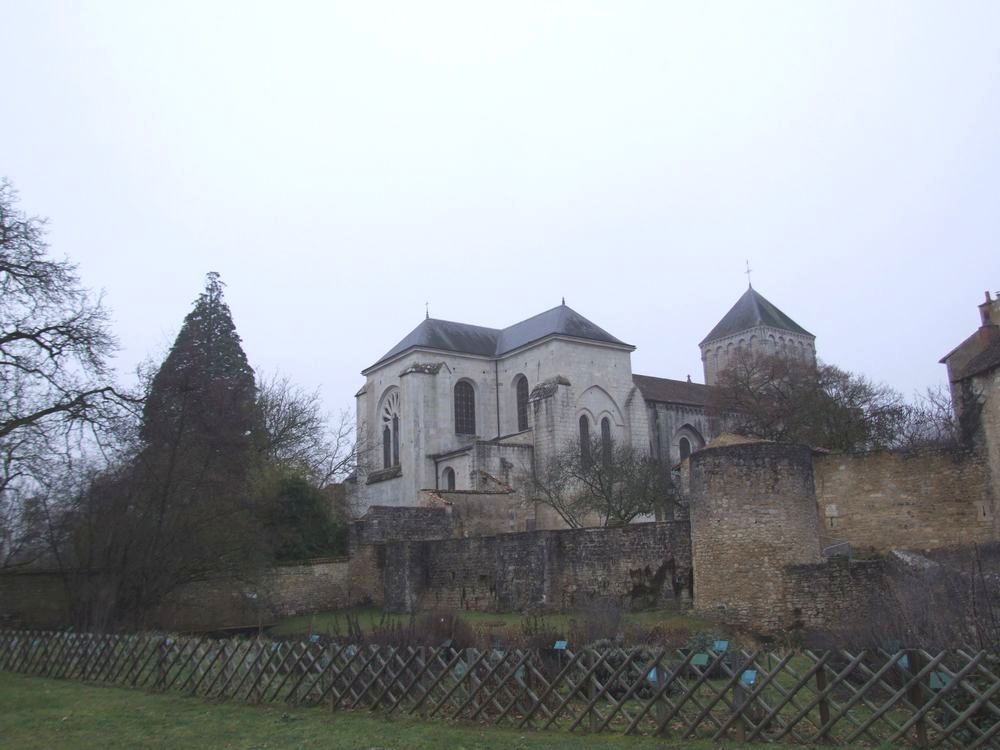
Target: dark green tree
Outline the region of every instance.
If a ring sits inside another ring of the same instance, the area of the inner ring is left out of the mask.
[[[347,526],[344,518],[336,518],[330,509],[331,503],[330,497],[304,477],[289,476],[280,480],[268,516],[268,535],[276,560],[298,560],[316,557],[345,554],[347,550]]]
[[[223,297],[223,284],[217,272],[207,274],[206,286],[195,302],[193,310],[187,315],[170,351],[152,380],[143,415],[142,438],[153,447],[174,442],[180,436],[211,449],[242,452],[251,448],[259,438],[260,422],[256,408],[256,386],[254,374],[241,345],[230,310]]]
[[[74,556],[80,568],[102,572],[81,588],[78,621],[98,627],[139,626],[181,584],[222,574],[250,578],[270,559],[254,489],[260,466],[260,419],[257,415],[255,376],[242,349],[218,274],[209,273],[204,291],[197,298],[164,362],[149,383],[145,405],[129,457],[91,482],[80,494],[73,527]]]

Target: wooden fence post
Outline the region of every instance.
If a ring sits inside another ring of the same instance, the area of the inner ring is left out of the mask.
[[[170,638],[165,636],[160,645],[157,668],[158,670],[158,675],[154,686],[158,689],[162,688],[166,680],[165,666],[167,649],[169,644]]]
[[[657,701],[656,714],[658,726],[662,727],[657,736],[665,737],[670,735],[669,722],[664,721],[668,714],[668,708],[666,700],[665,692]],[[666,674],[659,661],[656,662],[655,669],[656,684],[653,687],[654,692],[659,691],[666,679]]]
[[[921,681],[912,686],[908,693],[907,698],[919,712],[926,699],[924,687]],[[927,721],[922,715],[915,724],[916,738],[916,747],[927,748],[929,743]],[[917,649],[909,650],[909,668],[913,675],[917,675],[926,665],[926,660],[922,652]]]
[[[820,727],[826,727],[830,719],[830,704],[827,696],[822,696],[819,701],[818,707],[820,718]],[[828,685],[825,667],[821,667],[816,675],[816,684],[818,693],[822,694],[826,690]],[[829,728],[826,728],[816,739],[821,743],[825,743],[829,742]]]
[[[586,695],[589,707],[593,702],[597,694],[596,683],[596,670],[588,679]],[[588,712],[589,716],[590,731],[594,731],[597,725],[597,717],[592,707]],[[590,668],[595,668],[597,663],[598,657],[597,652],[593,649],[589,650],[590,658]]]
[[[745,743],[746,737],[746,726],[744,712],[746,705],[746,690],[741,677],[733,684],[733,703],[739,715],[739,717],[734,724],[735,740],[741,745]]]

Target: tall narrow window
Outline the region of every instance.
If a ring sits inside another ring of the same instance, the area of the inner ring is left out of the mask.
[[[449,467],[444,470],[444,478],[445,488],[448,490],[456,490],[456,476],[454,470]]]
[[[454,408],[455,430],[457,434],[476,435],[475,402],[475,393],[471,384],[466,381],[460,381],[454,388]]]
[[[529,391],[527,378],[522,375],[517,377],[515,386],[516,396],[517,430],[522,431],[528,429],[528,407]]]
[[[690,441],[686,437],[682,437],[679,442],[679,448],[680,458],[682,461],[690,456],[691,452],[691,448]]]
[[[400,439],[400,423],[399,412],[400,402],[398,389],[393,388],[389,390],[383,398],[379,412],[381,421],[383,425],[382,435],[383,467],[387,469],[399,465],[400,461],[399,453]]]
[[[393,465],[399,465],[399,419],[398,415],[393,415],[392,422],[392,445]]]
[[[601,419],[601,438],[602,460],[605,465],[610,465],[612,457],[612,437],[610,420],[606,417]]]
[[[591,449],[589,425],[589,421],[586,415],[581,415],[579,422],[579,431],[581,460],[587,466],[591,460]]]

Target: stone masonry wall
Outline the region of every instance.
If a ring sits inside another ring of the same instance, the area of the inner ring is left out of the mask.
[[[860,454],[832,454],[815,456],[814,461],[817,506],[825,538],[850,542],[853,547],[886,551],[893,548],[926,549],[955,544],[989,541],[995,537],[989,471],[986,458],[978,452],[946,449],[923,449],[909,452],[877,451]]]
[[[361,598],[351,589],[349,562],[347,558],[330,558],[300,564],[275,566],[254,581],[243,581],[221,578],[185,584],[172,593],[158,610],[153,625],[172,630],[199,630],[247,627],[270,624],[283,617],[326,611],[349,606]]]
[[[977,377],[973,384],[975,391],[981,394],[983,405],[980,415],[980,422],[983,446],[986,455],[992,478],[991,487],[991,506],[993,510],[995,538],[1000,538],[1000,490],[1000,367]]]
[[[868,612],[881,604],[886,584],[886,565],[884,561],[851,561],[845,556],[838,556],[825,563],[787,566],[785,570],[784,599],[783,609],[785,618],[781,625],[785,630],[812,629],[832,629],[864,621]]]
[[[314,560],[303,564],[276,566],[255,580],[241,581],[229,578],[219,578],[185,584],[177,588],[150,617],[149,626],[166,630],[189,631],[252,627],[269,624],[282,617],[346,607],[365,599],[365,592],[352,587],[348,558]],[[65,587],[59,573],[42,571],[0,576],[0,622],[7,621],[29,627],[44,628],[67,627],[70,623]]]
[[[531,532],[484,537],[387,545],[384,574],[385,607],[395,611],[410,611],[415,608],[441,608],[499,611],[518,611],[538,607],[561,609],[582,606],[595,597],[616,597],[626,608],[686,598],[691,575],[690,536],[686,522],[635,524],[620,529],[586,529]]]
[[[820,563],[819,527],[816,514],[811,451],[805,446],[764,443],[751,443],[701,450],[690,457],[690,511],[694,577],[694,601],[697,610],[735,624],[766,630],[779,627],[783,619],[784,569],[789,564]]]
[[[466,537],[530,531],[529,524],[534,524],[536,516],[533,504],[526,504],[517,494],[508,492],[483,492],[439,491],[436,496],[450,507],[454,537]]]
[[[396,507],[372,506],[363,518],[351,524],[350,543],[352,551],[360,545],[384,543],[388,541],[405,541],[450,538],[453,534],[453,528],[450,509],[445,507]]]

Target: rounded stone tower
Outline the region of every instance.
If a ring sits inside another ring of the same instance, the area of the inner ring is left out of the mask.
[[[690,511],[695,608],[733,623],[764,631],[781,627],[784,614],[784,567],[790,564],[821,562],[821,543],[810,448],[806,446],[760,442],[705,449],[690,456]]]

